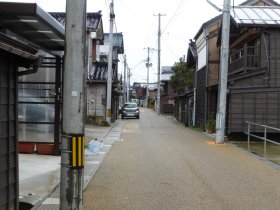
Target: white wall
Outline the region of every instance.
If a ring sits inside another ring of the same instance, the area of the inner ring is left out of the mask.
[[[206,66],[207,58],[206,40],[203,32],[198,38],[196,41],[198,57],[198,66],[197,71],[198,71],[204,67]]]

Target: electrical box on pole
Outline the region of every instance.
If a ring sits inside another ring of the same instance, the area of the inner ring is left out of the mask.
[[[85,95],[84,90],[86,67],[85,55],[86,43],[86,0],[66,0],[66,24],[65,28],[66,32],[65,51],[65,58],[63,96],[63,122],[61,144],[61,168],[60,191],[60,209],[83,209],[83,178],[84,156],[84,145],[85,141],[84,134],[84,99]]]

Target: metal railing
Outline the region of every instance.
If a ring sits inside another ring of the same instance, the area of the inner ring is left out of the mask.
[[[267,138],[267,132],[268,130],[272,130],[275,131],[280,132],[280,129],[278,128],[273,127],[265,125],[263,125],[246,121],[246,124],[248,124],[247,133],[245,134],[249,135],[247,137],[247,142],[248,150],[252,150],[250,148],[250,139],[251,137],[255,137],[256,138],[264,141],[264,158],[266,158],[267,154],[267,142],[280,146],[280,143]],[[251,133],[251,125],[259,127],[262,129],[263,129],[263,136],[261,136],[254,134]]]

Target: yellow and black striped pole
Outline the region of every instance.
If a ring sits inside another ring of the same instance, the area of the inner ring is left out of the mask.
[[[83,168],[84,166],[84,153],[85,139],[84,135],[72,135],[71,138],[71,149],[70,166],[72,169],[76,169]]]

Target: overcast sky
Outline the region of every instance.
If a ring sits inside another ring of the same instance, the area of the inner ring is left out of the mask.
[[[114,0],[115,24],[114,32],[122,32],[124,39],[124,47],[128,65],[131,69],[132,76],[131,83],[135,81],[140,82],[146,82],[147,76],[147,71],[145,65],[147,58],[147,47],[157,49],[157,41],[158,19],[157,15],[160,13],[166,16],[161,16],[161,27],[162,31],[161,44],[161,66],[171,66],[183,56],[187,54],[189,39],[193,38],[203,23],[216,16],[220,13],[205,1],[207,0]],[[103,22],[104,32],[109,32],[109,5],[112,0],[87,0],[87,8],[88,12],[97,12],[101,9],[103,16]],[[17,2],[35,2],[43,9],[48,12],[61,12],[65,11],[66,0],[14,0]],[[156,82],[157,76],[157,52],[152,50],[150,58],[153,65],[150,69],[150,82]],[[223,0],[211,0],[213,3],[222,8]],[[246,0],[232,0],[230,5],[238,5]],[[118,68],[123,72],[123,61],[122,57]]]

